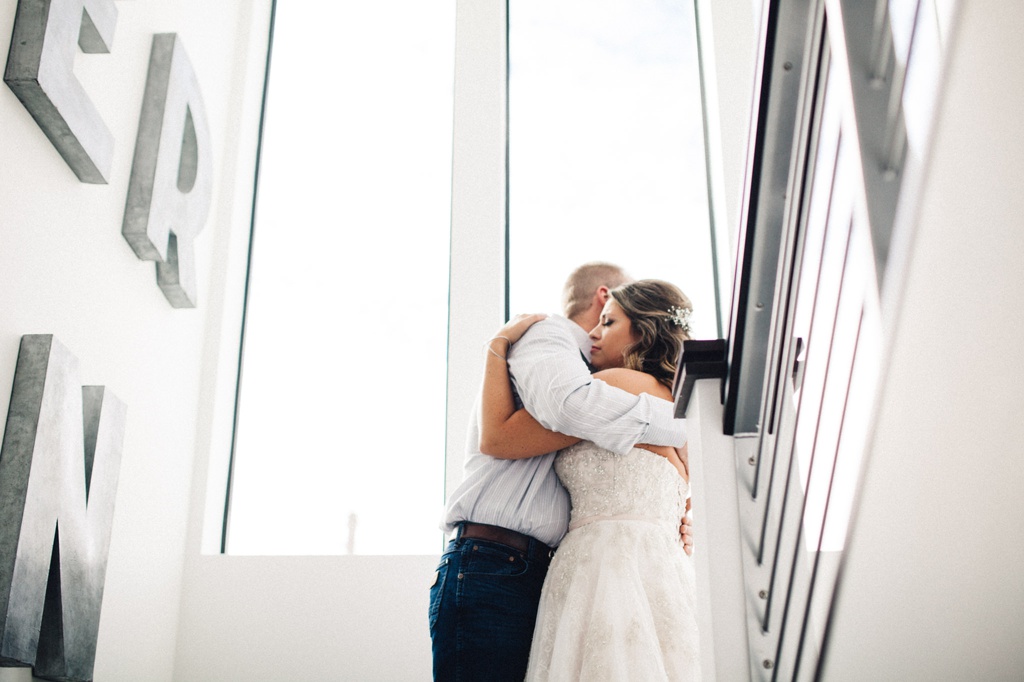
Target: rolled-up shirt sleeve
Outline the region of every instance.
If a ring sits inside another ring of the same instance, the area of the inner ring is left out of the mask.
[[[574,323],[564,318],[552,317],[537,323],[510,349],[509,362],[514,385],[526,409],[546,428],[591,441],[604,448],[624,455],[637,443],[680,446],[686,442],[685,421],[674,419],[671,402],[645,394],[636,396],[593,378],[570,328]]]

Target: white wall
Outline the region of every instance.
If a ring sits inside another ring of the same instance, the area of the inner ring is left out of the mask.
[[[694,562],[698,586],[697,611],[700,640],[702,677],[707,682],[742,680],[749,676],[750,665],[747,632],[747,610],[742,558],[740,492],[743,487],[736,462],[746,458],[747,452],[757,447],[755,439],[723,436],[724,410],[721,399],[721,381],[716,378],[696,381],[687,412],[694,543]]]
[[[322,680],[334,682],[389,682],[431,679],[430,644],[427,629],[428,590],[437,562],[437,556],[407,557],[252,557],[216,556],[190,557],[182,609],[179,643],[174,679],[183,682],[281,682],[295,680]]]
[[[0,413],[5,416],[21,335],[51,332],[80,359],[83,383],[104,384],[128,405],[128,419],[100,626],[95,680],[172,680],[195,451],[209,439],[200,406],[209,335],[219,333],[222,264],[229,234],[248,222],[248,202],[236,202],[236,182],[251,189],[251,154],[256,115],[244,75],[250,60],[262,63],[266,32],[249,33],[252,15],[266,15],[270,0],[117,1],[119,16],[111,55],[79,55],[75,70],[116,139],[110,184],[89,185],[79,182],[17,98],[6,86],[0,86],[0,309]],[[197,240],[199,307],[191,310],[172,310],[155,284],[154,263],[139,261],[120,234],[121,224],[152,35],[159,32],[178,32],[194,66],[208,113],[213,147],[214,196],[206,227]],[[0,51],[7,54],[17,0],[0,0]]]
[[[1024,136],[1018,120],[1023,107],[1024,57],[1019,38],[1024,9],[1019,3],[963,2],[953,36],[949,65],[916,222],[907,226],[910,237],[892,260],[905,259],[905,271],[895,289],[888,287],[884,299],[889,316],[890,355],[860,503],[843,568],[824,680],[891,679],[1019,679],[1024,665],[1024,577],[1024,555],[1019,520],[1024,477],[1024,409],[1023,314],[1024,202],[1019,179],[1024,176]]]

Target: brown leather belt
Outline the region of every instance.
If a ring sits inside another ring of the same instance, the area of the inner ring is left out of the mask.
[[[524,553],[528,552],[532,538],[522,533],[501,527],[483,524],[463,522],[458,537],[463,538],[486,540],[506,545]]]

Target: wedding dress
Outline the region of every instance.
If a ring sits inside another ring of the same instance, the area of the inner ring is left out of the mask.
[[[621,457],[585,440],[559,453],[555,467],[572,500],[571,524],[553,559],[543,587],[526,679],[552,682],[608,680],[674,681],[700,679],[698,636],[695,613],[694,566],[680,545],[679,528],[689,487],[669,460],[638,447]]]

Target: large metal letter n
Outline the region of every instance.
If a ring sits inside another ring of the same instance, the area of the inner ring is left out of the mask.
[[[33,666],[35,677],[53,680],[91,681],[126,415],[126,405],[101,386],[81,386],[76,358],[51,335],[23,335],[0,455],[0,664]]]

